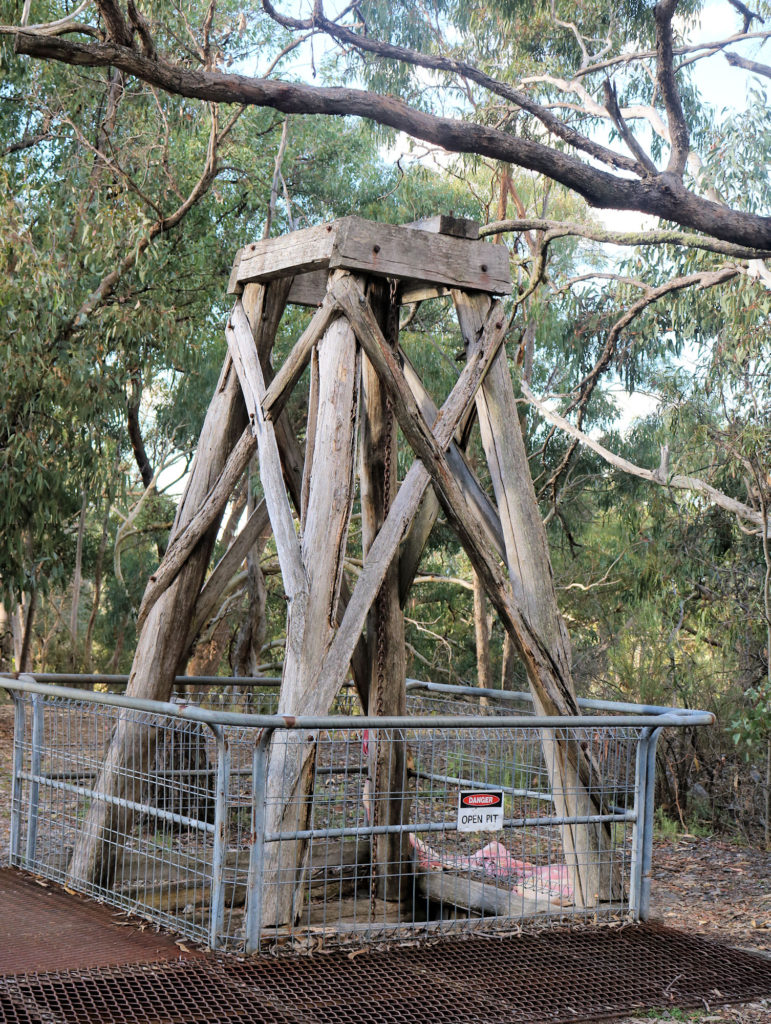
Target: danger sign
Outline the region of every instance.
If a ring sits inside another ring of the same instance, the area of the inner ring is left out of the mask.
[[[461,832],[496,831],[503,829],[504,814],[503,791],[483,790],[485,791],[461,791],[459,795],[457,829]]]

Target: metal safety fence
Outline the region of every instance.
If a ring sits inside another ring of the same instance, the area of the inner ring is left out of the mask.
[[[407,717],[375,718],[358,713],[355,695],[343,693],[328,717],[278,717],[274,682],[257,682],[248,693],[224,679],[200,681],[196,704],[187,696],[163,703],[52,685],[24,676],[0,681],[15,701],[10,863],[219,949],[248,953],[269,947],[294,948],[489,928],[510,929],[529,921],[560,922],[647,918],[649,897],[656,742],[661,729],[709,725],[714,717],[705,712],[584,700],[579,718],[536,717],[529,695],[409,681]]]

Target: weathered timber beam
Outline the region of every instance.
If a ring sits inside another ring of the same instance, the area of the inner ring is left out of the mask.
[[[185,563],[189,555],[204,534],[220,516],[256,449],[256,443],[251,431],[247,428],[232,451],[214,485],[195,514],[180,533],[173,538],[158,568],[150,578],[139,609],[136,629],[140,630],[154,604],[173,581]]]
[[[515,602],[535,630],[572,690],[569,638],[558,608],[546,535],[531,476],[506,354],[500,351],[476,396],[480,433],[503,526],[509,577]],[[614,842],[609,825],[564,825],[560,829],[565,859],[570,871],[576,902],[582,906],[594,905],[598,899],[613,899],[623,894],[622,880],[611,853]],[[565,818],[594,815],[602,811],[602,793],[596,793],[601,771],[590,750],[566,749],[565,738],[545,729],[540,737],[556,809]],[[452,292],[464,340],[474,339],[489,311],[490,299],[483,293]],[[539,679],[528,676],[536,710],[543,714],[550,710]],[[577,761],[578,771],[569,767]]]
[[[430,479],[428,472],[420,460],[415,460],[407,473],[378,534],[373,543],[355,586],[338,631],[318,674],[317,684],[323,693],[335,693],[342,682],[369,612],[387,572],[418,510]],[[434,438],[442,450],[448,446],[471,404],[495,354],[502,343],[504,330],[499,304],[495,304],[495,315],[490,317],[486,330],[473,342],[470,355],[456,383],[439,412],[434,424]]]
[[[327,296],[279,369],[271,383],[267,387],[263,404],[263,412],[266,420],[275,420],[281,411],[308,364],[313,349],[332,321],[339,313],[333,299]]]
[[[502,558],[505,558],[503,531],[498,513],[473,471],[468,465],[459,446],[454,440],[447,450],[446,455],[448,462],[465,492],[469,502],[476,510],[487,534],[488,540]],[[434,402],[408,358],[400,350],[399,355],[404,376],[414,396],[421,413],[430,428],[435,421],[437,412]]]
[[[418,570],[423,553],[440,511],[440,506],[433,489],[429,487],[424,495],[417,513],[401,545],[399,553],[399,596],[402,607],[405,605]]]
[[[453,237],[424,230],[378,223],[351,217],[341,221],[329,267],[354,270],[376,275],[508,295],[512,291],[508,250],[503,246]]]
[[[331,642],[337,611],[353,499],[357,437],[361,354],[349,323],[340,317],[328,327],[318,349],[319,385],[314,452],[301,543],[302,558],[309,583],[302,656],[297,666],[298,679],[290,679],[286,658],[279,713],[325,714],[330,705],[318,702],[312,681],[318,663]]]
[[[505,556],[515,600],[563,668],[566,675],[570,673],[569,641],[559,612],[546,534],[531,477],[527,453],[519,424],[518,411],[505,354],[501,354],[495,361],[476,399],[481,439],[487,460],[503,532]],[[490,298],[482,293],[471,294],[460,291],[452,291],[459,323],[464,339],[470,339],[478,332],[489,310]]]
[[[336,236],[339,220],[296,231],[274,238],[266,239],[246,246],[237,253],[229,284],[229,293],[238,295],[245,284],[251,282],[262,282],[285,276],[290,276],[328,267]]]
[[[425,231],[429,233],[440,234],[471,240],[478,240],[480,233],[480,226],[478,222],[470,219],[443,214],[439,214],[429,218],[424,218],[413,222],[405,223],[404,227]]]
[[[497,886],[490,882],[482,882],[471,879],[466,876],[446,871],[430,870],[417,873],[417,887],[425,896],[434,901],[485,915],[508,917],[516,916],[533,917],[547,913],[546,907],[555,906],[544,899],[536,901],[509,889]]]
[[[305,469],[302,450],[285,408],[273,421],[285,482],[298,516],[302,518],[302,511],[305,506],[303,495],[303,480]],[[351,659],[351,672],[363,707],[367,708],[369,679],[368,658],[365,639],[361,636]],[[261,285],[249,285],[245,289],[243,299],[249,320],[260,328],[262,303],[257,302],[253,311],[249,308],[250,288],[261,289]],[[347,578],[343,575],[337,609],[337,620],[341,621],[350,596],[350,588]],[[272,370],[268,361],[262,361],[265,381],[272,383]],[[269,285],[272,290],[279,282]],[[325,285],[328,277],[325,271],[324,277]]]
[[[396,421],[376,372],[367,358],[362,357],[361,444],[359,473],[362,553],[365,558],[384,521],[398,488],[398,430]],[[370,685],[368,715],[395,716],[406,714],[406,652],[403,614],[399,594],[399,566],[395,558],[384,579],[367,621],[367,640],[370,659]],[[408,819],[410,802],[406,797],[406,745],[403,738],[375,735],[370,740],[368,756],[369,764],[371,821],[375,825],[404,825]],[[409,895],[411,872],[410,846],[405,832],[372,836],[371,887],[379,898],[400,901]],[[398,299],[386,281],[362,280],[388,343],[395,349],[398,345],[399,315]]]
[[[294,277],[293,283],[287,299],[288,304],[316,307],[321,304],[326,294],[327,288],[328,272],[326,268],[318,270],[299,273]]]
[[[286,595],[291,603],[307,594],[307,580],[287,494],[284,486],[281,462],[273,426],[264,419],[261,405],[265,392],[263,372],[259,361],[249,321],[239,298],[235,305],[226,329],[228,347],[240,382],[250,419],[251,428],[257,440],[260,466],[260,476],[274,534]]]

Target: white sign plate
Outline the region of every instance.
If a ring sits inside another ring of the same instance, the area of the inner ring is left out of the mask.
[[[457,828],[459,832],[500,831],[503,827],[504,811],[503,791],[497,790],[485,790],[481,791],[463,790],[459,794]]]

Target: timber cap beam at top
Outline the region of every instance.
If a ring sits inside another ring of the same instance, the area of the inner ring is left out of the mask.
[[[289,301],[309,305],[319,304],[326,289],[326,274],[332,269],[344,269],[407,282],[405,298],[417,289],[426,288],[474,290],[495,294],[509,294],[512,290],[507,247],[473,239],[473,222],[442,216],[408,226],[384,224],[352,216],[248,245],[238,252],[229,283],[229,293],[238,295],[247,283],[261,282],[294,275],[295,281]],[[455,229],[453,234],[445,233],[449,227]]]

